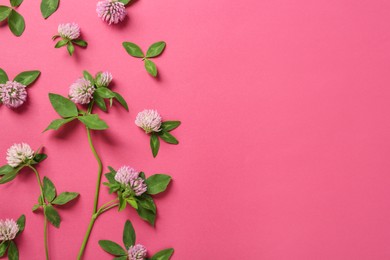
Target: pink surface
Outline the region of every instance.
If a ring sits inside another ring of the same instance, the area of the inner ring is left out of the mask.
[[[75,259],[91,213],[97,165],[89,149],[84,128],[76,123],[62,131],[40,134],[51,120],[57,117],[48,100],[47,93],[54,92],[66,95],[70,84],[86,69],[90,71],[110,70],[115,78],[115,90],[123,94],[130,105],[129,114],[116,105],[108,115],[101,114],[111,127],[108,131],[94,134],[94,140],[105,165],[120,166],[126,163],[148,173],[169,173],[175,179],[167,194],[156,199],[159,213],[156,230],[138,218],[133,210],[107,213],[98,220],[84,259],[112,259],[96,245],[99,239],[121,240],[122,228],[126,219],[132,219],[137,232],[138,241],[147,246],[151,252],[170,246],[175,248],[174,259],[355,260],[390,259],[390,177],[389,62],[390,54],[390,1],[344,0],[316,1],[306,0],[190,1],[170,0],[138,1],[128,8],[129,19],[122,25],[109,27],[98,19],[95,13],[95,1],[62,0],[59,10],[45,22],[39,15],[39,1],[25,1],[18,10],[25,16],[27,27],[23,37],[15,38],[5,26],[0,27],[1,66],[12,76],[23,70],[38,69],[42,71],[41,77],[29,91],[29,103],[22,109],[15,112],[0,106],[0,141],[1,164],[5,163],[5,151],[12,143],[26,141],[36,148],[43,143],[50,158],[39,168],[42,175],[48,175],[60,190],[80,191],[81,199],[60,212],[63,219],[60,230],[50,227],[50,248],[52,259]],[[30,208],[36,202],[39,192],[33,175],[26,171],[11,183],[0,187],[0,218],[17,217],[24,212],[27,217],[26,230],[18,240],[22,259],[43,259],[43,215],[31,213]],[[179,146],[163,145],[156,160],[152,158],[147,137],[133,123],[136,113],[145,108],[157,108],[165,119],[178,119],[184,123],[174,133],[181,142]],[[127,56],[121,45],[121,41],[133,41],[144,48],[158,40],[167,41],[167,49],[156,62],[162,77],[156,81],[146,73],[140,60]],[[70,58],[64,49],[54,49],[51,38],[59,22],[79,22],[83,37],[90,45],[86,50],[76,49],[76,57]],[[106,188],[102,188],[101,203],[111,198]]]

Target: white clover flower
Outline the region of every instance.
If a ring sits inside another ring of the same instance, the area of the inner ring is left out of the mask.
[[[7,151],[7,156],[6,158],[9,166],[14,167],[14,168],[24,163],[26,163],[34,157],[34,152],[28,144],[24,143],[19,143],[21,144],[15,144],[10,147]]]
[[[135,244],[137,245],[131,246],[130,247],[128,251],[128,254],[129,260],[143,260],[145,259],[147,254],[147,250],[144,246],[140,244]]]
[[[59,24],[58,29],[58,34],[63,38],[67,39],[74,40],[80,37],[80,28],[78,24],[74,23],[67,23],[65,24]]]
[[[72,101],[79,104],[89,104],[93,98],[93,94],[95,90],[95,88],[91,83],[90,81],[84,78],[80,78],[70,86],[69,95]]]
[[[106,71],[105,72],[101,72],[97,74],[96,81],[97,86],[102,87],[108,87],[111,82],[113,78],[112,74],[110,72]]]
[[[142,128],[146,133],[157,132],[161,131],[160,126],[161,128],[162,119],[157,110],[147,109],[145,111],[139,112],[136,118],[135,123],[138,127]]]
[[[128,166],[122,166],[117,172],[114,178],[118,182],[129,187],[133,190],[135,195],[138,196],[142,195],[143,193],[147,191],[147,187],[144,181],[139,175],[140,173],[138,172],[134,169]]]
[[[27,95],[26,86],[18,82],[14,81],[8,81],[4,84],[0,84],[0,101],[4,103],[4,105],[10,108],[16,108],[21,106],[26,101],[27,97]]]
[[[4,241],[13,240],[16,236],[19,230],[19,227],[17,223],[12,219],[7,219],[4,221],[5,220],[0,220],[0,241]]]

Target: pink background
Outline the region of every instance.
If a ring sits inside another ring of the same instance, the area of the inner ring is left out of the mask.
[[[27,142],[36,148],[43,144],[49,157],[39,168],[41,174],[51,178],[59,191],[80,191],[79,201],[59,211],[63,219],[60,230],[50,227],[50,252],[53,259],[75,259],[91,213],[97,166],[88,146],[85,131],[80,124],[74,124],[58,132],[41,133],[51,120],[57,117],[47,98],[48,91],[66,95],[70,84],[86,69],[94,73],[100,70],[110,70],[115,78],[115,90],[123,94],[130,106],[129,114],[115,104],[108,114],[100,113],[112,128],[92,135],[105,166],[117,167],[127,164],[148,173],[170,173],[175,181],[166,194],[156,199],[159,212],[156,229],[151,228],[130,209],[120,213],[110,211],[98,220],[86,251],[85,259],[112,259],[96,244],[99,239],[121,241],[123,224],[127,218],[133,221],[139,242],[147,246],[151,253],[167,247],[175,247],[174,259],[352,260],[390,259],[390,158],[389,82],[390,48],[390,2],[385,0],[303,0],[193,1],[171,0],[137,1],[127,9],[129,18],[123,25],[110,27],[98,19],[95,12],[96,1],[62,0],[59,10],[46,21],[40,17],[39,1],[25,1],[18,10],[25,16],[27,26],[23,37],[15,38],[5,26],[0,27],[1,67],[12,77],[23,70],[40,69],[42,75],[29,91],[29,102],[22,110],[13,111],[0,106],[1,125],[0,130],[0,164],[5,164],[5,150],[15,142]],[[26,232],[17,241],[22,259],[43,259],[43,215],[31,213],[31,206],[36,202],[39,192],[34,175],[26,171],[11,183],[0,187],[0,218],[17,217],[24,212],[27,216]],[[136,113],[145,108],[155,108],[167,119],[181,120],[183,125],[173,132],[181,142],[178,146],[162,145],[158,158],[152,159],[148,137],[133,124]],[[156,61],[161,76],[157,81],[147,74],[141,61],[127,55],[121,45],[122,41],[132,41],[145,48],[159,39],[167,42],[167,50]],[[60,22],[74,22],[81,26],[83,38],[90,44],[86,50],[77,48],[75,57],[70,58],[64,49],[54,49],[51,38]],[[101,202],[114,198],[102,187]]]

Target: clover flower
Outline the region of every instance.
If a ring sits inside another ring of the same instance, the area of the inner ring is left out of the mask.
[[[112,74],[110,72],[107,71],[98,73],[96,78],[96,82],[97,86],[102,87],[108,87],[108,86],[111,82],[113,78]]]
[[[13,240],[16,236],[19,230],[19,227],[17,223],[12,219],[7,219],[4,221],[5,220],[0,220],[0,241],[2,241]]]
[[[14,81],[8,81],[4,84],[0,84],[0,101],[6,106],[10,108],[17,108],[21,106],[26,100],[27,99],[27,95],[26,86],[18,82]]]
[[[160,126],[161,128],[162,119],[157,110],[146,109],[145,111],[139,112],[136,118],[135,123],[138,127],[142,128],[146,133],[157,132],[161,131]]]
[[[130,247],[128,251],[129,260],[143,260],[145,259],[147,254],[147,250],[144,246],[140,244],[136,244],[136,245]]]
[[[99,17],[110,25],[113,23],[116,24],[124,20],[124,19],[126,15],[125,5],[117,0],[102,0],[104,1],[99,1],[97,4],[96,11]]]
[[[147,188],[146,184],[145,184],[143,179],[139,176],[139,172],[138,172],[134,169],[128,166],[122,166],[117,172],[114,178],[118,182],[125,185],[130,187],[134,192],[136,196],[139,196],[146,192]]]
[[[15,144],[10,147],[7,151],[7,155],[6,159],[9,165],[14,168],[22,164],[22,163],[26,163],[34,157],[34,152],[28,144],[24,143],[19,143],[21,144]]]
[[[91,83],[90,81],[84,78],[81,78],[75,81],[70,87],[69,95],[72,101],[79,104],[89,104],[93,98],[93,94],[95,90],[95,88]]]
[[[67,39],[72,40],[76,39],[80,37],[80,28],[78,24],[74,23],[67,23],[63,24],[59,24],[58,28],[58,32],[61,37]]]

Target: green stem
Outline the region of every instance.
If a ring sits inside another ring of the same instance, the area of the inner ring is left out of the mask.
[[[102,172],[103,168],[101,160],[98,154],[97,153],[95,148],[92,142],[91,134],[89,128],[86,128],[87,130],[88,141],[93,154],[98,164],[98,173],[95,191],[95,196],[94,200],[93,213],[94,214],[97,212],[99,195],[101,182]]]
[[[48,234],[47,223],[47,218],[45,214],[44,215],[44,243],[46,259],[48,260],[49,258],[48,243],[48,239],[47,232]],[[45,195],[44,197],[43,189],[43,185],[38,171],[33,166],[29,165],[27,166],[32,169],[34,172],[36,176],[38,184],[39,184],[41,195],[41,197],[44,203],[46,204]]]

